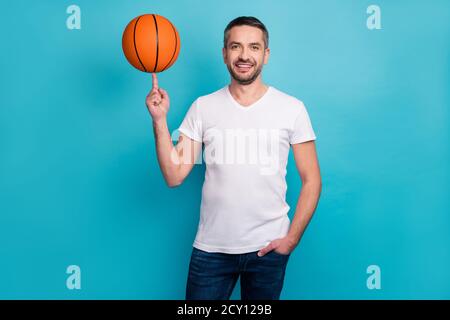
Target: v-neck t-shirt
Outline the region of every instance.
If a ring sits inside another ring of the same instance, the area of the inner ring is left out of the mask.
[[[304,103],[298,99],[270,86],[260,98],[249,106],[244,106],[235,100],[227,86],[212,93],[197,98],[189,108],[178,130],[189,138],[204,144],[203,156],[200,160],[205,162],[206,166],[205,178],[203,182],[199,224],[193,246],[203,251],[237,254],[260,250],[274,240],[286,236],[290,225],[288,214],[290,207],[286,201],[286,169],[290,145],[315,140],[316,136]]]

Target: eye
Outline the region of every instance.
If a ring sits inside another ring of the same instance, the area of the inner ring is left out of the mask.
[[[256,51],[257,50],[259,50],[259,46],[254,45],[253,47],[252,45],[252,49]]]

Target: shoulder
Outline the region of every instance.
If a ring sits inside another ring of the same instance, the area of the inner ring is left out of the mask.
[[[213,118],[218,114],[223,114],[225,102],[227,98],[226,87],[224,87],[212,92],[204,95],[200,95],[193,103],[195,109],[198,116],[205,120]]]
[[[202,106],[206,106],[211,104],[215,104],[219,102],[223,101],[224,98],[226,98],[226,87],[223,87],[213,92],[203,95],[199,96],[196,100],[197,104]]]
[[[278,89],[272,86],[271,85],[272,96],[273,98],[276,102],[279,107],[283,109],[287,112],[291,112],[295,114],[301,113],[307,110],[306,109],[306,108],[303,101],[296,97]]]

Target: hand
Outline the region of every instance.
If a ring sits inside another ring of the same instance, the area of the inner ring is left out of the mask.
[[[274,240],[265,247],[258,252],[258,256],[262,257],[263,256],[269,252],[273,250],[278,253],[283,255],[287,255],[291,253],[295,248],[297,244],[297,243],[287,236],[282,238]]]
[[[153,121],[157,121],[165,118],[170,106],[170,102],[169,97],[167,92],[161,88],[158,87],[158,82],[156,74],[152,72],[152,89],[146,98],[146,104],[149,111],[153,119]]]

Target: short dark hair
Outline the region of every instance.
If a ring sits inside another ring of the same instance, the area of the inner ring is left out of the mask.
[[[224,48],[226,48],[229,36],[229,33],[230,29],[236,26],[240,26],[245,25],[254,27],[258,28],[263,32],[264,42],[265,48],[268,48],[269,42],[269,35],[267,30],[264,24],[258,19],[254,17],[250,16],[241,16],[232,20],[226,27],[224,31]]]

